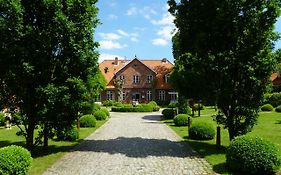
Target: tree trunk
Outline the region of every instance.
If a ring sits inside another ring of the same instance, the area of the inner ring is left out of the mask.
[[[30,120],[32,119],[29,119],[28,129],[27,130],[26,143],[27,149],[31,152],[33,152],[34,144],[34,134],[35,126],[35,122],[31,121]]]

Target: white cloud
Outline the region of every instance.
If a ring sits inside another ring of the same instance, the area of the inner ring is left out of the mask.
[[[130,7],[127,11],[127,13],[125,13],[129,16],[132,16],[137,14],[138,12],[137,8],[135,7]]]
[[[126,43],[125,45],[124,43],[123,45],[118,42],[114,42],[109,40],[103,40],[99,42],[101,50],[102,49],[108,50],[115,49],[121,49],[127,47]]]
[[[124,60],[124,57],[123,57],[119,55],[109,54],[105,53],[101,53],[99,57],[99,63],[100,63],[105,60],[114,60],[116,56],[117,57],[119,58],[117,59]]]
[[[152,44],[158,46],[166,46],[168,43],[165,39],[161,38],[157,38],[153,40],[152,39]]]
[[[163,39],[167,40],[171,40],[172,36],[173,36],[174,28],[171,26],[165,26],[161,28],[157,33],[157,35],[161,36]]]
[[[118,40],[122,37],[120,35],[113,33],[98,33],[99,36],[104,40]]]
[[[109,14],[108,17],[109,19],[114,20],[118,19],[118,16],[113,14]]]
[[[174,18],[175,17],[170,14],[171,13],[165,12],[167,13],[163,14],[161,19],[159,20],[151,20],[152,24],[157,25],[173,25]]]
[[[128,37],[129,35],[130,34],[120,29],[118,29],[117,32],[118,33],[121,35]]]
[[[135,37],[133,37],[132,36],[131,41],[136,42],[140,41]]]

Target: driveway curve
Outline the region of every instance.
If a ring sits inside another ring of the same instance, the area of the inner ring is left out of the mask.
[[[111,118],[104,125],[78,145],[69,153],[59,160],[50,168],[43,175],[131,175],[182,175],[193,175],[212,174],[211,167],[204,159],[199,157],[196,152],[191,149],[186,143],[182,142],[180,137],[175,134],[170,128],[160,121],[160,112],[154,112],[152,113],[111,113]]]

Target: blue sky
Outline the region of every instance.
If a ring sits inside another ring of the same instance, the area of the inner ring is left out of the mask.
[[[100,55],[100,61],[107,59],[113,59],[118,56],[121,59],[132,59],[135,55],[141,59],[157,59],[166,58],[173,62],[171,36],[172,38],[172,33],[175,28],[173,22],[173,18],[167,11],[168,7],[165,0],[100,0],[97,5],[99,9],[99,14],[98,16],[102,24],[97,27],[95,34],[95,40],[100,43],[99,51]],[[276,30],[281,33],[281,19],[280,17],[276,25]],[[277,48],[281,48],[281,40],[275,44]]]

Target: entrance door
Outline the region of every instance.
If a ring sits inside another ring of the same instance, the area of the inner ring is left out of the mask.
[[[139,102],[140,100],[140,93],[133,93],[133,97],[132,95],[133,99],[133,103],[135,100],[135,102]]]

